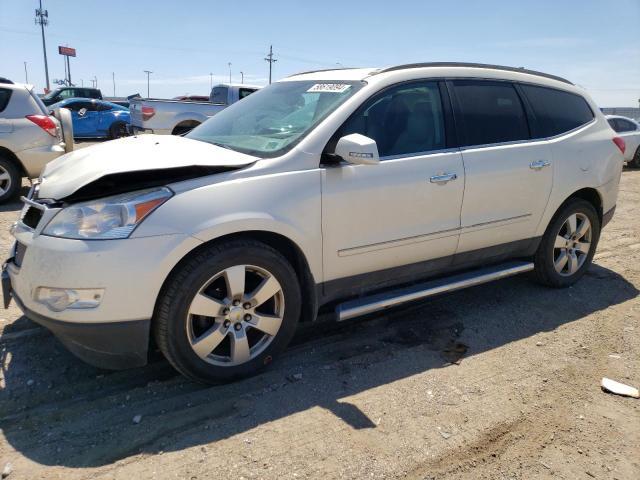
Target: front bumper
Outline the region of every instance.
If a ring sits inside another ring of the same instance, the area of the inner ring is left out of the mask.
[[[73,323],[56,320],[37,313],[27,308],[14,291],[10,293],[18,306],[28,318],[51,331],[66,348],[79,358],[87,363],[100,368],[117,370],[142,366],[147,363],[150,325],[150,320],[141,320],[122,322],[91,324],[92,323]]]
[[[29,229],[21,222],[12,232],[17,241],[10,258],[3,267],[2,282],[6,307],[8,299],[13,298],[27,317],[51,330],[69,350],[88,363],[103,368],[118,369],[144,365],[147,360],[150,322],[158,295],[165,280],[175,265],[191,250],[202,242],[185,234],[171,234],[115,240],[77,240],[57,238],[39,234],[37,229]],[[91,307],[68,307],[61,311],[55,311],[37,299],[41,287],[59,289],[99,289],[104,292],[98,305]]]

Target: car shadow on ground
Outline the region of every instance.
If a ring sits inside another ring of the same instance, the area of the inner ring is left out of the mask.
[[[192,383],[175,373],[164,360],[156,356],[147,367],[111,373],[93,368],[72,357],[47,331],[34,327],[10,339],[0,338],[4,387],[0,393],[0,421],[5,439],[16,451],[39,464],[72,467],[98,467],[136,454],[175,451],[224,439],[297,413],[320,407],[331,412],[354,429],[375,429],[377,424],[346,397],[438,368],[463,368],[467,358],[540,333],[552,331],[571,322],[594,320],[588,315],[636,297],[639,291],[621,275],[595,264],[584,278],[572,288],[561,290],[549,289],[530,282],[524,275],[465,290],[346,324],[325,322],[301,327],[291,347],[263,373],[252,378],[221,386],[204,386]]]

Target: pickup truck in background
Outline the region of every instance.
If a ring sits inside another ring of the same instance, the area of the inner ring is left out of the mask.
[[[186,133],[231,104],[236,102],[256,91],[261,87],[242,84],[220,84],[213,87],[208,102],[153,99],[147,99],[136,97],[130,99],[131,129],[132,134],[144,132],[148,133],[180,135]]]

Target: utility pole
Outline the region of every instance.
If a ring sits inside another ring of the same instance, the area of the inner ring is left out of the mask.
[[[229,72],[229,83],[230,85],[232,80],[231,67],[232,63],[230,62],[228,62]]]
[[[213,82],[213,73],[210,72],[209,74],[210,76],[210,90],[212,90]]]
[[[69,55],[65,55],[66,61],[67,70],[68,74],[68,84],[69,86],[73,86],[71,78],[70,65]]]
[[[266,58],[263,59],[268,62],[269,62],[269,84],[273,83],[272,82],[272,70],[273,62],[274,64],[277,60],[273,58],[273,54],[272,45],[270,45],[270,48],[269,53]]]
[[[81,87],[85,86],[84,85],[83,79],[81,79]]]
[[[94,79],[92,81],[94,84],[94,88],[97,88],[98,86],[97,76],[94,75]]]
[[[149,91],[149,75],[154,72],[146,70],[144,71],[147,75],[147,98],[150,98]]]
[[[27,62],[25,61],[26,62],[22,62],[24,63],[25,75],[25,83],[28,84],[28,77],[27,66]]]
[[[112,72],[113,91],[113,95],[115,98],[116,94],[115,79],[115,74],[116,73]]]
[[[39,0],[39,8],[35,10],[35,23],[41,26],[42,41],[43,47],[44,61],[46,81],[46,88],[48,92],[50,90],[50,86],[48,68],[46,49],[46,45],[44,32],[44,28],[48,23],[48,11],[42,9],[42,0]]]
[[[244,82],[244,72],[241,71],[240,73],[241,75],[241,84],[245,83]]]
[[[68,75],[67,66],[67,62],[65,57],[63,57],[64,72],[64,84],[69,87],[68,82]]]

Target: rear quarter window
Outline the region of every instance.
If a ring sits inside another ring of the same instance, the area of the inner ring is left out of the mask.
[[[595,116],[584,98],[579,95],[551,88],[523,84],[520,86],[530,103],[536,117],[536,129],[535,136],[541,138],[554,136],[568,132],[592,121]]]
[[[4,111],[6,108],[9,102],[12,92],[12,90],[8,89],[4,89],[0,88],[0,112]]]

